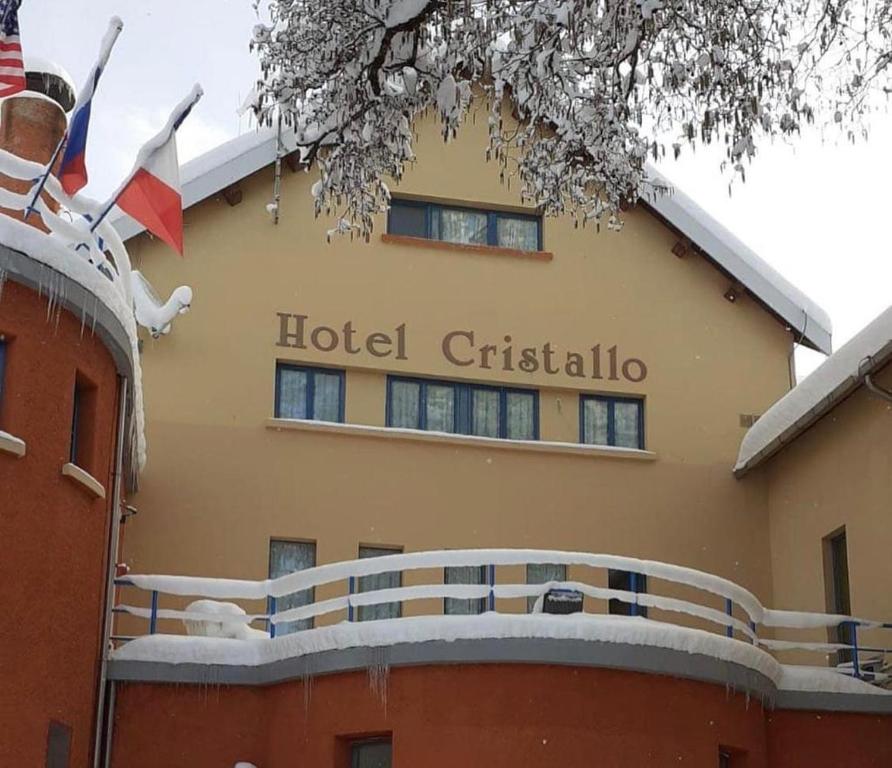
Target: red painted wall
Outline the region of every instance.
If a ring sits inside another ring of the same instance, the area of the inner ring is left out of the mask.
[[[117,378],[114,363],[103,343],[71,313],[58,309],[47,319],[47,301],[29,289],[7,279],[0,294],[0,332],[8,342],[0,414],[0,429],[25,440],[28,449],[23,459],[0,452],[0,766],[38,767],[44,764],[48,723],[51,718],[72,726],[70,768],[87,767],[91,759],[99,658],[110,500],[97,499],[60,472],[63,464],[68,462],[75,377],[78,371],[96,387],[93,435],[84,467],[111,492],[117,407]]]
[[[263,688],[119,683],[113,749],[113,768],[230,768],[238,760],[254,762],[259,768],[349,768],[349,738],[392,732],[395,768],[425,768],[549,766],[564,768],[650,768],[660,767],[717,768],[719,744],[743,750],[734,768],[767,768],[765,714],[760,704],[716,685],[616,670],[537,665],[450,665],[391,669],[384,697],[372,690],[367,672],[323,676],[313,680],[308,691],[300,680]]]
[[[773,712],[769,718],[768,739],[771,768],[809,768],[825,766],[840,766],[846,768],[889,768],[892,764],[892,717],[888,716],[817,712],[788,712]]]

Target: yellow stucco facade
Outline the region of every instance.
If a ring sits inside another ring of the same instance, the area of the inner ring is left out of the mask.
[[[242,201],[233,206],[217,195],[186,210],[186,260],[142,234],[128,243],[135,265],[164,295],[183,282],[196,291],[192,309],[158,342],[146,336],[142,352],[149,454],[124,539],[124,556],[134,571],[264,579],[271,537],[314,541],[318,564],[356,557],[359,544],[399,546],[406,550],[495,546],[587,550],[662,560],[710,571],[747,586],[765,603],[799,594],[772,590],[772,569],[785,569],[768,542],[782,535],[782,524],[768,520],[772,501],[765,471],[737,480],[731,472],[743,433],[741,415],[762,413],[790,388],[791,333],[749,294],[728,302],[729,277],[692,249],[681,259],[671,252],[680,236],[643,206],[627,211],[621,233],[578,227],[568,218],[544,219],[543,258],[387,238],[383,215],[369,242],[336,236],[325,242],[333,221],[314,217],[310,188],[317,173],[283,171],[281,219],[275,226],[264,206],[272,197],[274,170],[271,165],[241,181]],[[539,392],[539,444],[393,431],[385,427],[388,373],[531,388]],[[393,195],[512,211],[524,210],[514,185],[500,183],[498,166],[485,163],[486,115],[479,106],[455,142],[444,144],[433,121],[418,124],[417,158]],[[345,370],[345,425],[273,421],[277,360]],[[586,393],[643,396],[646,444],[641,452],[601,449],[579,445],[579,396]],[[537,349],[538,370],[525,373],[516,363],[523,348]],[[542,348],[548,342],[554,354],[551,374],[545,371]],[[568,351],[582,356],[583,372],[566,365]],[[295,346],[297,317],[304,318],[303,347]],[[616,377],[610,378],[608,350],[616,347]],[[600,345],[600,379],[590,351]],[[514,348],[511,366],[504,365],[506,345]],[[494,345],[485,367],[480,347]]]

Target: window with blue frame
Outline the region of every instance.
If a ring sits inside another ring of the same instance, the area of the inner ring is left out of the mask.
[[[580,442],[588,444],[640,449],[644,449],[644,402],[643,398],[614,397],[595,395],[581,395],[580,400]]]
[[[343,370],[311,367],[282,363],[278,363],[276,370],[275,402],[274,413],[276,418],[293,419],[303,419],[334,422],[344,422],[344,404],[345,376]]]
[[[277,539],[270,539],[268,577],[272,579],[316,566],[316,546],[315,542]],[[279,597],[276,602],[276,611],[279,612],[312,604],[315,599],[315,589],[311,588]],[[289,622],[276,625],[276,636],[313,628],[314,624],[313,617]]]
[[[487,583],[486,574],[487,566],[449,566],[444,569],[444,584],[480,585]],[[444,598],[444,614],[449,615],[464,615],[481,614],[486,610],[486,598],[465,599],[461,598]]]
[[[620,570],[608,569],[608,589],[623,591],[639,594],[647,592],[647,576],[643,574]],[[613,598],[608,600],[608,610],[610,614],[631,616],[631,615],[647,617],[647,606],[628,603],[618,599]]]
[[[389,427],[405,428],[518,440],[535,440],[539,438],[538,415],[538,392],[534,390],[388,376],[386,422]]]
[[[388,217],[388,233],[463,244],[496,246],[526,251],[542,251],[542,216],[456,206],[451,206],[412,200],[392,199]]]

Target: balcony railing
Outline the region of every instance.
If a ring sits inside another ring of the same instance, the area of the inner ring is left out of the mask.
[[[892,629],[892,624],[843,615],[768,609],[751,592],[727,579],[689,568],[654,561],[600,554],[546,550],[474,549],[397,554],[318,566],[273,579],[256,581],[175,576],[130,575],[117,579],[118,586],[149,592],[148,607],[121,603],[113,611],[147,620],[147,634],[157,634],[159,620],[201,621],[240,627],[263,623],[270,640],[276,637],[277,626],[329,616],[329,620],[357,621],[359,607],[447,598],[480,602],[487,612],[517,614],[527,607],[517,601],[536,598],[533,613],[544,612],[548,595],[574,596],[580,609],[618,601],[628,606],[628,615],[663,626],[690,627],[692,622],[732,641],[748,643],[772,654],[793,651],[840,656],[847,660],[830,668],[839,673],[882,685],[888,678],[884,670],[891,649],[859,643],[859,633]],[[498,570],[527,565],[562,565],[592,574],[591,581],[567,580],[537,584],[497,581]],[[161,595],[219,600],[266,601],[267,610],[262,613],[224,613],[160,607]],[[414,573],[413,582],[436,569],[437,581],[365,591],[358,590],[360,578],[385,573]],[[764,635],[787,631],[829,630],[847,626],[851,643],[780,639]],[[443,569],[453,567],[477,567],[485,574],[484,584],[442,584]],[[278,611],[278,599],[319,587],[343,594]],[[605,571],[621,571],[632,575],[632,590],[614,589],[597,585],[607,583]],[[634,578],[648,577],[648,588],[685,594],[685,598],[635,590]],[[121,644],[135,637],[116,635],[112,639]]]

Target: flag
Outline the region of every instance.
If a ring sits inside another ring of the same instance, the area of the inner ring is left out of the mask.
[[[88,178],[85,162],[85,155],[92,100],[96,87],[107,62],[113,46],[123,27],[121,20],[113,16],[101,45],[99,57],[88,77],[78,97],[69,124],[65,149],[58,174],[61,185],[66,194],[73,195],[87,184]]]
[[[18,16],[18,10],[21,0],[0,0],[0,97],[9,97],[26,89],[26,82],[19,31]]]
[[[176,131],[202,95],[202,89],[196,85],[190,94],[175,110],[164,129],[144,146],[138,156],[134,169],[126,180],[112,197],[99,220],[115,205],[142,224],[146,229],[167,243],[182,256],[183,250],[182,204],[176,143]],[[98,221],[90,228],[95,229]]]

